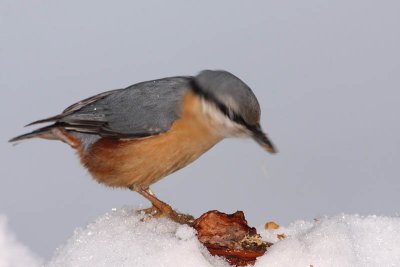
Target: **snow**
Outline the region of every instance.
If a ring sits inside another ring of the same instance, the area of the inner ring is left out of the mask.
[[[123,208],[110,211],[82,229],[77,229],[69,240],[57,250],[53,258],[44,266],[49,267],[110,266],[186,266],[209,266],[224,267],[229,266],[223,259],[211,256],[208,252],[197,240],[195,230],[188,226],[177,224],[167,219],[150,219],[130,208]],[[275,230],[267,230],[260,226],[258,230],[264,240],[274,243],[265,255],[259,258],[256,263],[256,267],[281,267],[338,266],[345,267],[349,266],[356,267],[400,266],[400,217],[342,215],[321,218],[313,221],[297,221],[286,227],[281,227]],[[22,266],[33,267],[39,266],[39,260],[24,246],[17,242],[13,235],[7,230],[5,217],[0,216],[0,267],[18,267]],[[286,236],[282,241],[277,238],[278,233]]]
[[[400,266],[400,218],[396,217],[391,218],[389,217],[370,216],[364,217],[357,215],[339,215],[329,218],[323,218],[313,222],[298,221],[286,228],[275,230],[266,231],[261,231],[261,234],[265,240],[277,241],[276,234],[283,233],[289,237],[279,242],[275,243],[267,253],[259,259],[256,266],[267,266],[271,267],[278,266],[282,267],[289,266],[339,266],[343,267],[350,266],[354,267],[391,266]]]
[[[185,225],[179,225],[167,219],[155,219],[149,220],[129,208],[114,210],[100,217],[83,229],[76,230],[74,234],[46,266],[50,267],[113,266],[228,266],[222,259],[211,256],[208,251],[197,241],[195,230]],[[360,267],[379,266],[400,266],[400,218],[396,217],[345,215],[332,216],[313,221],[297,221],[288,226],[273,230],[258,229],[264,240],[275,243],[267,253],[258,259],[255,266],[260,267],[266,266],[270,267],[277,266],[281,267],[310,266],[339,266],[343,267],[350,266]],[[276,234],[283,234],[287,237],[282,240],[278,239]]]
[[[31,267],[40,266],[40,260],[30,252],[28,248],[18,242],[14,236],[10,231],[7,226],[7,220],[4,215],[0,215],[0,267]]]
[[[179,225],[167,219],[154,219],[150,220],[143,215],[138,214],[131,209],[126,208],[112,211],[102,216],[85,228],[77,230],[67,243],[57,251],[55,257],[45,266],[50,267],[111,266],[172,266],[227,266],[223,260],[212,257],[204,247],[197,240],[195,230],[185,225]]]

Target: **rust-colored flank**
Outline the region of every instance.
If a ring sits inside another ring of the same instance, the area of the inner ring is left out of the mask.
[[[201,110],[201,99],[190,91],[183,97],[181,118],[175,121],[170,130],[159,135],[143,138],[126,140],[107,138],[101,138],[86,152],[82,149],[78,149],[82,164],[86,167],[96,180],[107,185],[117,187],[128,187],[138,185],[146,187],[167,175],[183,167],[192,162],[222,139],[211,126],[207,118]]]

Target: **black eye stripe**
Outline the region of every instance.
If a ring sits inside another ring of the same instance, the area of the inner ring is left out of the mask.
[[[231,120],[239,124],[244,126],[249,130],[252,132],[258,132],[259,126],[260,125],[249,125],[243,118],[243,117],[236,113],[231,109],[230,109],[211,94],[202,90],[202,88],[197,84],[195,80],[192,80],[190,83],[192,91],[196,94],[211,102],[215,104],[218,109],[226,116]]]

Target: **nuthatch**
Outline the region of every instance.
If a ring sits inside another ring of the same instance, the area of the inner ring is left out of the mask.
[[[138,83],[129,87],[105,92],[83,100],[65,109],[61,114],[29,124],[48,123],[52,124],[23,135],[13,138],[10,142],[36,137],[62,141],[68,144],[78,152],[81,162],[98,182],[113,187],[124,187],[135,191],[147,198],[154,206],[147,210],[160,215],[166,215],[176,220],[182,218],[170,206],[160,200],[150,191],[149,186],[166,176],[188,165],[224,138],[233,137],[251,137],[267,151],[274,153],[275,148],[260,127],[260,106],[251,89],[241,80],[229,72],[205,70],[196,76],[183,76],[166,78]]]

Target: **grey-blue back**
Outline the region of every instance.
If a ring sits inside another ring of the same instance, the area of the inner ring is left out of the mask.
[[[56,124],[63,126],[67,129],[81,132],[97,134],[101,136],[116,137],[143,137],[158,134],[169,130],[173,122],[180,117],[182,96],[190,87],[190,82],[193,77],[173,77],[144,82],[133,85],[126,88],[103,93],[103,97],[94,96],[83,101],[75,105],[76,110],[69,108],[57,118]]]

